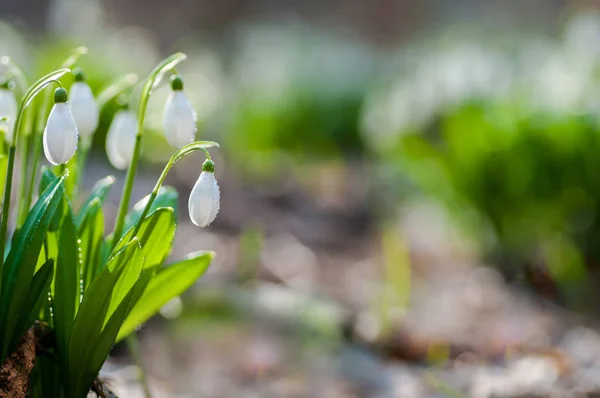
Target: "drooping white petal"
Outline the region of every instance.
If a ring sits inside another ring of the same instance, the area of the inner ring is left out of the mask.
[[[16,121],[17,107],[18,107],[16,99],[13,92],[7,89],[0,89],[0,117],[6,117],[7,119],[5,122],[0,122],[0,126],[5,130],[5,138],[8,143],[12,143],[14,135],[14,126]]]
[[[106,145],[106,150],[109,161],[116,168],[122,170],[126,169],[129,165],[132,158],[135,145],[136,125],[137,120],[135,114],[128,110],[122,110],[116,113],[107,134]]]
[[[76,152],[77,146],[78,134],[77,127],[69,108],[66,103],[56,103],[53,107],[49,115],[43,137],[43,145],[45,154],[48,161],[54,165],[64,164],[68,162]]]
[[[188,206],[189,214],[192,222],[196,225],[202,227],[206,227],[216,218],[220,205],[220,191],[213,172],[202,172],[192,190],[189,197]]]
[[[163,125],[166,138],[170,145],[174,147],[179,148],[194,141],[197,129],[197,120],[196,113],[186,96],[183,90],[172,91],[166,103],[163,116]]]
[[[98,126],[99,120],[99,108],[89,85],[85,82],[74,82],[70,90],[70,95],[69,106],[78,129],[79,133],[85,138],[92,136]]]

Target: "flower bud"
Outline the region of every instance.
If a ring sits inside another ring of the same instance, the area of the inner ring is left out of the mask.
[[[74,72],[75,76],[75,81],[71,87],[69,106],[79,132],[83,138],[87,138],[91,137],[97,128],[99,123],[99,108],[89,85],[85,80],[85,76],[82,70],[78,69]]]
[[[214,163],[210,160],[206,160],[203,165],[203,170],[192,190],[189,197],[188,208],[191,221],[196,225],[202,227],[208,226],[216,217],[218,213],[220,205],[220,190],[214,175]]]
[[[197,129],[197,120],[196,113],[183,90],[183,82],[180,76],[174,76],[171,80],[171,86],[172,90],[166,103],[163,115],[163,124],[166,140],[174,147],[179,148],[194,141]]]
[[[0,122],[0,126],[5,132],[5,140],[10,144],[13,142],[14,132],[18,105],[16,99],[12,90],[11,91],[10,83],[6,82],[0,86],[0,117],[6,117],[6,120]]]
[[[43,144],[45,155],[49,162],[54,165],[65,164],[70,160],[77,150],[78,132],[75,121],[67,104],[67,92],[62,88],[57,88],[54,95],[55,103],[49,115],[43,137]]]
[[[114,117],[107,134],[106,143],[106,150],[109,161],[114,167],[120,170],[126,169],[131,162],[134,150],[136,137],[137,120],[134,113],[127,109],[117,111]]]

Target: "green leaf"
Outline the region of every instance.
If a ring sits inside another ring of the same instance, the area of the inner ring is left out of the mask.
[[[67,364],[67,349],[71,331],[80,300],[80,272],[79,255],[80,251],[75,224],[70,207],[69,207],[62,223],[58,236],[58,248],[57,261],[52,289],[53,313],[53,326],[56,336],[59,356],[65,368]]]
[[[54,261],[50,259],[35,273],[26,299],[23,304],[22,309],[17,326],[18,333],[15,334],[14,339],[19,339],[33,324],[37,318],[43,303],[47,301],[54,270]],[[13,344],[17,344],[17,341],[13,341]]]
[[[160,264],[165,260],[170,251],[176,228],[176,222],[173,209],[169,207],[162,207],[154,211],[145,218],[137,235],[145,259],[145,268],[151,268]],[[131,227],[117,244],[113,252],[117,252],[123,248],[132,238],[133,231],[134,227]]]
[[[190,288],[207,270],[211,262],[215,255],[213,252],[199,252],[193,254],[187,259],[162,268],[150,281],[140,298],[135,302],[131,302],[133,306],[118,335],[117,341],[121,340],[131,333],[139,326],[159,311],[162,306],[166,304],[172,299],[180,295]]]
[[[15,332],[15,326],[27,296],[34,273],[41,248],[52,219],[63,198],[64,193],[63,186],[65,175],[54,181],[41,195],[27,217],[17,237],[13,242],[5,264],[4,276],[2,282],[2,298],[0,302],[0,332],[2,347],[0,354],[0,362],[4,359],[9,349],[9,345]]]
[[[90,204],[82,215],[82,220],[78,228],[78,234],[80,242],[81,258],[81,294],[86,290],[93,278],[99,269],[100,259],[103,241],[104,229],[104,215],[100,198],[96,197]]]
[[[118,327],[115,332],[115,324],[121,324],[126,316],[130,298],[143,266],[143,260],[142,252],[137,239],[133,240],[114,256],[93,280],[83,297],[82,301],[73,326],[69,346],[69,359],[66,386],[69,392],[68,396],[77,397],[85,397],[102,364],[108,355],[118,333]]]
[[[41,175],[38,189],[39,195],[54,181],[58,178],[47,166],[43,166],[41,171]],[[62,206],[59,206],[51,223],[49,229],[52,232],[56,231],[60,228],[60,224],[63,218],[65,207],[65,203],[62,203]]]
[[[164,186],[159,189],[158,193],[149,210],[148,214],[150,214],[158,208],[169,207],[173,209],[175,220],[178,220],[178,193],[175,188],[168,186]],[[148,195],[136,203],[126,218],[124,229],[125,231],[129,230],[132,226],[136,225],[149,199],[150,195]]]
[[[85,217],[89,207],[92,206],[92,202],[96,199],[99,200],[101,205],[105,202],[106,197],[115,181],[115,178],[112,176],[108,176],[103,179],[99,180],[94,186],[89,196],[86,200],[81,207],[79,212],[76,218],[76,223],[79,229]]]

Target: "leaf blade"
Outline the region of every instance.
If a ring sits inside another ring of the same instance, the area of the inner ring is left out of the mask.
[[[0,359],[4,358],[7,353],[9,343],[15,330],[15,324],[32,280],[41,248],[52,219],[64,196],[63,186],[66,173],[47,187],[31,210],[18,234],[14,240],[5,263],[5,271],[2,282],[2,298],[0,302],[0,331],[2,338],[2,350],[0,354]]]
[[[191,287],[200,277],[204,275],[216,255],[212,252],[197,252],[187,259],[162,268],[150,281],[140,298],[132,302],[132,308],[129,313],[119,332],[117,339],[118,342],[134,331],[140,325],[145,322],[152,316],[158,312],[162,306],[175,297],[180,295]]]

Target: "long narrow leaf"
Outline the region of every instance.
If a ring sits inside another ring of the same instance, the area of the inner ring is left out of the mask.
[[[99,180],[94,186],[88,198],[83,204],[80,209],[76,218],[76,223],[79,229],[84,219],[89,208],[96,199],[100,200],[100,204],[103,204],[111,188],[115,181],[115,178],[112,176],[108,176],[103,179]]]
[[[50,259],[36,272],[32,280],[28,295],[22,307],[22,309],[17,326],[17,332],[14,337],[17,341],[13,341],[12,344],[16,344],[18,340],[34,323],[38,315],[44,301],[47,301],[54,270],[54,261]]]
[[[211,262],[215,255],[213,252],[199,252],[191,255],[189,259],[184,260],[165,267],[158,272],[150,281],[140,298],[136,302],[132,302],[132,308],[119,333],[117,340],[121,340],[131,333],[139,326],[159,311],[162,306],[166,304],[172,299],[180,295],[192,286],[207,270]]]
[[[69,207],[64,218],[63,218],[58,238],[58,251],[56,268],[52,290],[53,312],[53,324],[56,335],[59,356],[64,368],[67,368],[67,349],[71,331],[80,300],[80,281],[79,248],[78,239],[71,209]]]
[[[137,235],[145,259],[145,268],[150,268],[159,265],[165,260],[169,253],[171,248],[171,243],[175,234],[176,226],[174,214],[174,209],[166,207],[158,209],[145,218]],[[116,251],[121,250],[132,237],[133,231],[133,226],[123,237],[116,246]]]
[[[102,335],[109,324],[112,329],[114,322],[122,323],[126,316],[131,294],[143,267],[143,257],[137,238],[133,240],[114,256],[93,280],[84,295],[72,329],[69,345],[69,367],[67,375],[66,386],[69,397],[85,397],[91,383],[90,376],[94,377],[96,371],[96,361],[100,357],[104,360],[108,354],[116,336]],[[99,352],[101,347],[103,351]]]
[[[159,208],[166,207],[173,208],[175,220],[178,220],[178,193],[175,188],[168,186],[164,186],[159,189],[157,196],[154,200],[149,210],[148,214],[150,214]],[[129,230],[132,226],[136,225],[143,212],[149,198],[149,195],[137,202],[129,213],[126,218],[124,229],[125,231]]]
[[[41,248],[52,219],[64,195],[63,185],[66,174],[53,182],[42,194],[30,212],[12,245],[5,264],[5,271],[2,283],[2,298],[0,304],[0,339],[1,343],[0,362],[4,359],[9,349],[9,345],[16,330],[15,326],[20,312],[27,295],[34,273]]]
[[[82,216],[82,220],[78,228],[78,234],[80,243],[81,255],[81,295],[90,284],[93,278],[99,269],[101,251],[102,247],[104,230],[104,216],[102,208],[102,204],[99,198],[95,198]]]

